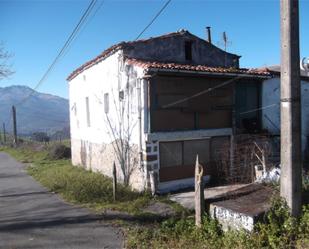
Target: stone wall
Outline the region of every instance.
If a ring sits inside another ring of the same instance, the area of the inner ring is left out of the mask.
[[[83,140],[72,139],[71,143],[72,157],[72,164],[76,166],[81,166],[88,170],[101,173],[109,177],[113,177],[112,176],[113,163],[115,162],[117,171],[117,178],[121,183],[123,180],[123,174],[117,159],[113,145],[114,144],[98,144]],[[143,169],[139,165],[137,146],[132,145],[131,161],[135,163],[131,173],[130,182],[130,186],[134,189],[141,191],[144,189],[144,176]]]
[[[156,37],[143,42],[132,43],[124,48],[124,56],[137,59],[154,61],[199,64],[215,67],[239,67],[239,56],[226,52],[205,40],[193,35],[187,31],[183,30],[174,35],[161,37]],[[185,51],[185,42],[191,43],[192,53],[192,60],[186,60]]]
[[[210,213],[211,217],[217,219],[222,226],[223,230],[226,231],[231,228],[238,229],[236,230],[244,229],[248,231],[252,231],[255,223],[254,216],[237,212],[234,211],[211,203],[210,208]]]

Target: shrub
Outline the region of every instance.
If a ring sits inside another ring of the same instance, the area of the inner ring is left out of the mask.
[[[72,158],[71,157],[71,149],[68,147],[62,144],[55,144],[51,146],[48,153],[48,157],[53,160],[66,159]]]

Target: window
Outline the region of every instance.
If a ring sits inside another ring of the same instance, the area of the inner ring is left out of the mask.
[[[107,115],[109,111],[109,95],[110,94],[106,93],[104,95],[104,111]]]
[[[187,61],[191,61],[192,59],[192,41],[185,41],[185,58]]]
[[[89,97],[86,97],[86,113],[87,125],[89,128],[91,124],[90,123],[90,117],[89,102]]]

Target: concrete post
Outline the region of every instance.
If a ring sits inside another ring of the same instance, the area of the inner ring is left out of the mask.
[[[150,171],[149,174],[150,180],[151,192],[153,196],[155,195],[158,189],[158,176],[156,172],[154,171]]]
[[[301,99],[299,57],[299,21],[298,0],[280,0],[281,22],[281,173],[281,179],[280,194],[287,202],[293,216],[298,216],[301,211],[301,193],[302,181],[301,172],[302,168],[301,157],[301,109],[300,107]]]

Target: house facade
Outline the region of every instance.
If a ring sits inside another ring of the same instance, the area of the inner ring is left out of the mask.
[[[241,132],[254,132],[261,124],[261,112],[245,112],[261,106],[260,90],[262,82],[273,77],[269,71],[243,69],[239,68],[239,56],[225,52],[207,41],[197,37],[185,30],[157,37],[131,42],[125,42],[112,46],[97,57],[81,66],[68,77],[69,86],[72,163],[111,176],[114,162],[116,166],[118,178],[128,182],[134,188],[141,191],[151,187],[160,193],[191,186],[194,180],[194,164],[197,153],[204,168],[205,178],[214,177],[216,173],[216,161],[220,160],[218,152],[223,145],[229,148],[234,134]]]

